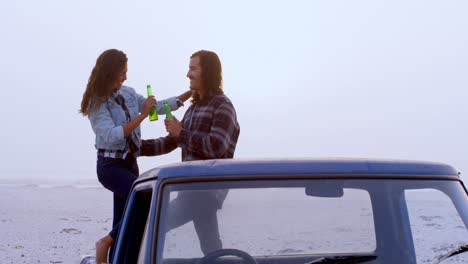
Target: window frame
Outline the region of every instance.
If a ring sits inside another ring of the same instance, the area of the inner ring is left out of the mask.
[[[145,238],[149,242],[148,237],[151,231],[149,227],[146,237],[144,237],[145,226],[148,224],[151,228],[151,214],[154,197],[154,181],[152,182],[146,182],[135,185],[127,201],[124,211],[118,237],[114,254],[112,261],[114,263],[136,263],[138,259],[141,248],[142,242]],[[145,259],[148,260],[150,256],[150,243],[146,243],[145,255]]]

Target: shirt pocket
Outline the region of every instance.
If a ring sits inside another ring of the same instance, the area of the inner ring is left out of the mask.
[[[136,98],[132,97],[129,97],[125,98],[125,103],[127,106],[128,107],[132,107],[137,106],[137,102]]]
[[[107,103],[107,105],[109,109],[111,112],[115,111],[121,108],[120,105],[119,105],[113,100],[109,100]]]
[[[138,115],[139,113],[139,108],[138,103],[136,98],[130,97],[131,98],[126,98],[126,105],[129,111],[132,118],[132,119]]]
[[[127,122],[126,118],[125,113],[121,106],[114,101],[110,101],[108,104],[108,108],[110,112],[112,120],[113,120],[115,126],[119,126]]]

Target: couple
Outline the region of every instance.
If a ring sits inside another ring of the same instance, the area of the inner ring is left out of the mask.
[[[89,78],[87,86],[82,99],[80,112],[89,118],[93,130],[96,136],[95,145],[97,152],[97,176],[103,186],[113,192],[113,226],[111,232],[96,243],[96,263],[106,263],[109,249],[116,240],[126,200],[132,185],[139,173],[136,157],[141,156],[150,156],[166,154],[180,146],[182,153],[182,161],[227,158],[233,158],[240,131],[235,110],[231,102],[224,94],[222,88],[222,72],[221,63],[215,52],[201,50],[191,55],[187,76],[190,80],[190,90],[178,96],[166,99],[172,111],[177,109],[192,96],[192,104],[188,109],[180,123],[177,119],[164,121],[169,136],[151,140],[141,140],[140,124],[146,118],[153,107],[157,108],[158,114],[165,114],[162,101],[158,101],[152,96],[146,98],[136,93],[134,89],[122,85],[126,79],[127,65],[127,55],[122,51],[111,49],[102,53],[98,58]],[[200,234],[208,224],[217,224],[216,210],[220,208],[219,203],[208,222],[193,222],[199,235],[202,250],[205,254],[222,247],[217,229],[209,234]],[[182,215],[180,223],[169,223],[169,229],[175,228],[192,220]],[[178,197],[172,202],[176,203],[180,200],[192,199],[189,197]],[[225,195],[221,199],[220,204],[224,201]],[[208,240],[203,241],[202,236]]]

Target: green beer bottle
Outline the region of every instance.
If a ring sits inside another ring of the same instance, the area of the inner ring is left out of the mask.
[[[149,120],[152,121],[158,120],[158,116],[156,108],[156,106],[155,106],[150,110],[149,115]],[[152,89],[150,84],[148,84],[147,87],[147,93],[148,97],[153,95],[152,93]]]
[[[171,112],[171,110],[167,101],[164,101],[163,103],[166,115],[166,119],[174,119],[174,117]]]

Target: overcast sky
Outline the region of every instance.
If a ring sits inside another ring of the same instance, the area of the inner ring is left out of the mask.
[[[187,70],[190,54],[201,49],[213,50],[220,56],[223,66],[225,92],[236,106],[241,132],[236,153],[236,158],[267,157],[341,157],[425,160],[452,164],[468,181],[468,33],[468,0],[341,1],[249,1],[177,1],[73,1],[44,0],[40,1],[7,1],[1,5],[0,27],[2,98],[0,109],[2,115],[0,179],[30,178],[34,179],[96,179],[94,137],[88,119],[77,113],[90,72],[99,54],[108,48],[116,48],[128,53],[128,85],[145,95],[145,84],[152,84],[154,94],[160,99],[181,93],[188,88]],[[156,166],[180,161],[180,150],[164,156],[139,159],[141,173]],[[147,120],[141,125],[144,139],[166,135],[161,120],[151,123]],[[187,106],[174,113],[181,119]]]

